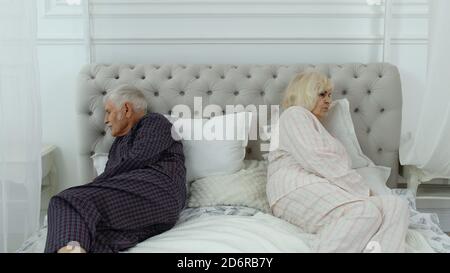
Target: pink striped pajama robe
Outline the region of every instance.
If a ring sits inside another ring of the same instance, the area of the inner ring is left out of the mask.
[[[314,252],[363,252],[370,241],[380,244],[381,252],[403,252],[405,247],[405,238],[409,219],[407,202],[395,196],[370,196],[370,191],[360,175],[351,168],[351,160],[342,144],[327,132],[318,119],[308,110],[298,105],[285,110],[279,120],[279,127],[275,129],[274,134],[279,136],[278,148],[274,147],[269,156],[267,194],[270,206],[274,215],[300,227],[306,232],[317,234],[317,240],[312,247]]]

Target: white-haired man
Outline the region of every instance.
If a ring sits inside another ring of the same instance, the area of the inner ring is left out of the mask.
[[[111,147],[105,171],[88,184],[67,189],[52,198],[48,209],[48,232],[45,252],[117,252],[125,250],[150,237],[166,231],[174,226],[185,204],[186,196],[184,156],[181,142],[173,139],[171,132],[172,125],[163,115],[156,113],[147,113],[147,102],[142,92],[133,87],[123,86],[116,89],[105,97],[105,123],[111,130],[111,134],[115,139]]]

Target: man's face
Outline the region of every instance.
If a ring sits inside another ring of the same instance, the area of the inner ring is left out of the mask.
[[[107,126],[111,129],[111,135],[114,137],[121,136],[128,125],[128,121],[125,117],[125,105],[121,108],[116,107],[116,105],[109,100],[105,103],[105,117],[104,121]]]

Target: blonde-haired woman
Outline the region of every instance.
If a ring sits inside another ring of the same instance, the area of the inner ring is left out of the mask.
[[[326,131],[320,121],[327,115],[332,99],[333,85],[327,77],[317,72],[305,72],[295,76],[288,85],[282,105],[285,109],[279,120],[277,148],[270,152],[267,191],[270,206],[274,215],[300,227],[306,232],[317,234],[312,250],[316,252],[364,252],[376,250],[383,252],[404,252],[409,216],[407,203],[398,197],[389,195],[383,196],[372,196],[371,192],[358,173],[352,169],[350,159],[343,145]]]

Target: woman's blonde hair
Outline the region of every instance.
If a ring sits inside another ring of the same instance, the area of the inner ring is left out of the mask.
[[[290,82],[285,92],[284,97],[282,103],[282,107],[286,109],[292,106],[301,106],[311,111],[313,110],[317,102],[319,94],[324,91],[333,89],[333,85],[330,79],[321,73],[314,71],[298,73]]]

